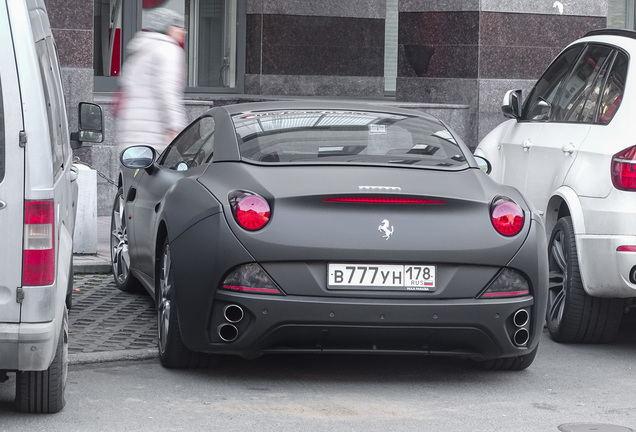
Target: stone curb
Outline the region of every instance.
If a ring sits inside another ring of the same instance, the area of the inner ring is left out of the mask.
[[[99,255],[73,255],[73,274],[106,274],[111,273],[112,269],[110,260],[104,258]]]
[[[137,350],[124,350],[103,352],[81,353],[69,354],[69,365],[81,365],[112,362],[123,361],[133,361],[153,359],[158,357],[157,349],[141,349]]]

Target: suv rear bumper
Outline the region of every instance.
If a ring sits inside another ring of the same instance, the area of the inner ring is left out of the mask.
[[[617,251],[617,247],[627,245],[636,246],[636,236],[602,235],[576,235],[579,263],[579,268],[585,290],[589,295],[599,297],[622,298],[636,297],[636,284],[630,282],[630,273],[636,270],[636,252],[623,252]]]
[[[57,339],[59,333],[59,325],[56,325],[57,320],[45,323],[27,324],[14,324],[0,323],[0,370],[39,371],[48,369],[55,355]]]

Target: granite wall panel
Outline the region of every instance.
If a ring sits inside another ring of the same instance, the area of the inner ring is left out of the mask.
[[[398,60],[398,76],[407,77],[470,78],[477,78],[478,74],[479,56],[478,44],[479,40],[479,12],[404,12],[399,14]]]
[[[93,6],[94,0],[45,0],[49,20],[52,28],[61,29],[74,29],[93,30]]]
[[[249,77],[246,81],[251,94],[290,96],[301,96],[365,98],[382,98],[384,91],[384,77],[338,76],[281,75],[280,75],[260,75]]]
[[[307,16],[320,16],[362,18],[384,19],[386,12],[386,0],[324,0],[313,2],[302,0],[247,0],[247,12],[257,14],[273,14]]]
[[[258,74],[262,72],[262,49],[263,37],[262,33],[263,15],[247,15],[246,20],[246,74]]]
[[[384,76],[384,21],[377,19],[297,16],[281,15],[263,15],[262,25],[261,64],[259,69],[254,59],[257,48],[256,44],[251,48],[249,72],[254,73],[258,71],[265,75],[285,75]],[[253,23],[258,18],[252,18]]]
[[[501,46],[482,46],[480,50],[480,79],[487,79],[497,78],[506,79],[535,79],[539,78],[545,69],[561,50],[561,48],[541,47],[523,47]]]
[[[480,0],[399,0],[398,9],[399,7],[399,12],[417,12],[440,11],[480,11]]]
[[[571,41],[581,37],[590,30],[605,27],[607,18],[598,16],[589,17],[576,16],[528,14],[482,12],[480,19],[480,44],[488,46],[544,47],[555,47],[562,48]]]
[[[531,1],[525,0],[481,0],[481,10],[485,12],[508,12],[526,14],[547,14],[562,15],[601,16],[606,17],[608,9],[608,0],[535,0]]]
[[[55,39],[58,51],[59,60],[62,67],[93,68],[93,34],[92,30],[69,30],[53,29],[53,35]]]
[[[483,12],[480,19],[480,61],[479,74],[480,78],[536,79],[559,52],[570,42],[581,37],[592,29],[604,27],[605,18],[600,17],[506,13]],[[537,31],[519,31],[523,28],[537,29]]]

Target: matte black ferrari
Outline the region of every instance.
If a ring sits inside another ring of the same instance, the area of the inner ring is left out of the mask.
[[[545,231],[541,221],[516,189],[498,184],[487,176],[488,161],[473,157],[464,143],[438,119],[421,112],[368,104],[294,101],[289,102],[242,104],[213,108],[190,124],[159,156],[148,146],[129,147],[121,154],[122,169],[112,215],[112,262],[116,285],[126,292],[144,287],[157,301],[159,359],[165,367],[192,367],[232,354],[250,358],[270,353],[389,353],[468,357],[484,368],[521,370],[533,363],[544,322],[548,281]]]

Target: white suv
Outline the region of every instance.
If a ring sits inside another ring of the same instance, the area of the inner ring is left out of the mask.
[[[555,341],[591,343],[608,342],[615,337],[624,311],[631,307],[636,296],[636,138],[634,131],[636,114],[636,67],[630,67],[630,58],[636,58],[636,32],[621,30],[596,30],[567,46],[546,70],[522,104],[520,90],[509,91],[504,98],[502,109],[508,120],[497,127],[482,140],[474,154],[486,157],[492,166],[491,175],[495,180],[517,187],[537,208],[544,218],[549,239],[550,275],[547,322],[549,332]]]
[[[16,405],[19,410],[29,412],[57,412],[63,408],[68,358],[68,325],[67,310],[71,305],[73,277],[72,266],[72,248],[77,196],[77,173],[72,166],[72,150],[57,55],[43,0],[0,0],[0,130],[0,335],[0,382],[8,381],[10,371],[16,374]],[[80,132],[72,134],[73,142],[99,142],[103,139],[101,110],[97,105],[81,103],[79,109]]]

